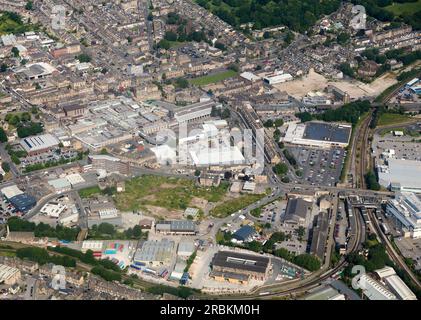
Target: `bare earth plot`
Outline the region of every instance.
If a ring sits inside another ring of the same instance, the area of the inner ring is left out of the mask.
[[[340,80],[334,81],[330,81],[322,75],[317,73],[312,68],[309,73],[300,79],[274,85],[278,89],[286,92],[296,98],[299,99],[306,95],[309,91],[321,91],[329,85],[333,85],[346,92],[350,95],[351,99],[357,99],[366,96],[377,96],[386,89],[397,82],[393,74],[388,73],[368,84],[356,80],[352,81]]]

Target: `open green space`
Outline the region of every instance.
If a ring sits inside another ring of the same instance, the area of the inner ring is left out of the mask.
[[[0,35],[9,34],[17,34],[26,32],[34,29],[34,26],[27,24],[23,23],[21,16],[19,14],[12,12],[0,12]]]
[[[200,86],[208,85],[209,84],[219,82],[225,80],[225,79],[233,77],[237,75],[237,72],[233,70],[228,70],[223,72],[204,76],[192,79],[189,80],[189,83],[193,85]]]
[[[409,116],[403,114],[391,113],[382,113],[380,117],[378,122],[378,126],[381,126],[392,125],[407,122],[411,119]]]
[[[258,201],[263,198],[267,194],[245,194],[237,198],[225,201],[214,208],[210,211],[210,214],[216,217],[225,217],[231,214],[248,206],[253,203]]]
[[[414,2],[398,3],[394,3],[386,7],[386,11],[387,10],[397,15],[402,16],[410,14],[414,14],[413,13],[421,10],[421,0]]]
[[[212,202],[217,202],[223,199],[228,189],[228,183],[222,183],[217,187],[211,187],[205,188],[196,186],[193,180],[179,178],[151,176],[146,176],[138,177],[126,182],[125,188],[125,192],[119,193],[115,195],[115,202],[118,209],[124,211],[135,211],[141,209],[146,205],[161,207],[169,210],[174,209],[183,210],[187,208],[194,197],[203,199]]]

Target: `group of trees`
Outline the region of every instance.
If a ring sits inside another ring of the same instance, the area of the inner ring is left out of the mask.
[[[277,163],[273,168],[274,173],[275,173],[279,175],[285,175],[288,171],[288,166],[284,163]]]
[[[317,2],[310,0],[292,0],[288,1],[278,0],[250,0],[246,1],[242,0],[197,0],[198,4],[211,11],[227,23],[237,27],[242,24],[251,22],[254,23],[253,28],[258,29],[278,25],[286,25],[292,30],[301,32],[305,31],[310,27],[323,15],[332,13],[340,7],[340,0],[329,0]]]
[[[221,117],[222,119],[226,119],[230,117],[231,116],[231,112],[230,112],[229,108],[225,108],[223,109],[217,108],[213,106],[211,112],[211,116],[214,117]]]
[[[142,232],[141,228],[138,224],[132,228],[127,229],[122,232],[118,232],[115,227],[111,224],[107,223],[100,223],[102,224],[92,226],[92,227],[89,231],[88,237],[92,239],[118,239],[122,240],[126,239],[131,240],[139,240],[145,237],[147,234]]]
[[[263,123],[266,128],[277,127],[281,127],[284,123],[284,122],[282,118],[279,118],[275,120],[269,119]]]
[[[303,122],[309,121],[314,119],[321,120],[328,122],[333,122],[344,121],[355,125],[358,121],[361,115],[368,111],[370,108],[370,102],[367,100],[359,100],[344,105],[337,109],[331,109],[326,111],[322,113],[313,115],[307,112],[297,113],[296,115]]]
[[[108,281],[119,281],[119,283],[122,279],[122,277],[121,273],[117,272],[107,269],[102,266],[96,266],[91,269],[91,273],[99,276],[105,280]]]
[[[75,258],[86,264],[94,266],[100,266],[106,269],[111,270],[115,272],[121,272],[121,269],[115,263],[110,260],[106,259],[101,259],[99,260],[94,257],[92,250],[87,250],[86,253],[66,247],[55,246],[57,247],[48,247],[48,250],[68,256]]]
[[[24,112],[22,113],[8,113],[5,117],[5,121],[10,125],[17,127],[17,133],[20,138],[24,138],[31,135],[35,135],[43,132],[43,128],[41,123],[31,121],[31,114],[28,112]]]
[[[16,256],[21,259],[27,259],[36,262],[41,265],[48,263],[52,263],[56,265],[61,265],[67,267],[76,267],[76,260],[67,256],[50,255],[46,249],[35,247],[27,247],[25,248],[21,248],[16,251]]]
[[[365,174],[365,181],[368,189],[372,190],[376,190],[376,191],[380,190],[381,187],[377,180],[375,173],[372,170]]]
[[[10,231],[19,231],[34,232],[35,237],[44,237],[57,238],[62,240],[75,241],[80,230],[78,227],[74,228],[69,228],[58,225],[54,228],[49,225],[42,222],[38,224],[21,219],[17,217],[12,217],[8,220],[8,224]]]

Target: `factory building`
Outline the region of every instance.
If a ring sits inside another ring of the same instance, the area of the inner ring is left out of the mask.
[[[188,235],[195,235],[197,232],[196,226],[194,221],[188,220],[173,220],[171,221],[160,221],[156,223],[155,228],[156,232],[161,233],[167,234]]]
[[[270,258],[265,256],[229,251],[220,251],[214,255],[211,263],[212,271],[210,276],[217,280],[225,280],[237,282],[248,282],[251,278],[263,281],[267,279],[270,267]]]
[[[20,143],[23,148],[28,154],[30,156],[38,155],[55,149],[59,146],[60,142],[56,137],[50,134],[42,134],[44,135],[33,136],[21,139]]]
[[[370,300],[397,300],[396,296],[393,293],[380,283],[372,278],[366,274],[364,274],[359,278],[358,282],[359,286],[362,290],[364,295]]]
[[[401,300],[417,300],[416,296],[411,290],[396,273],[392,267],[387,266],[381,269],[375,270],[375,272],[379,279],[381,281]]]
[[[330,148],[336,146],[344,148],[348,146],[352,129],[351,125],[335,123],[310,122],[300,124],[292,123],[289,125],[284,137],[282,139],[283,142],[301,145],[303,145],[324,148]]]
[[[7,285],[13,285],[19,281],[21,277],[21,273],[19,269],[2,264],[0,264],[0,284],[3,283]]]
[[[210,117],[213,107],[217,107],[214,101],[210,100],[210,101],[199,102],[179,109],[175,112],[174,117],[180,125],[182,123],[189,122]]]
[[[270,85],[277,84],[292,80],[293,78],[291,74],[287,73],[281,73],[279,74],[272,74],[265,77],[263,79],[264,82]]]
[[[1,189],[2,194],[3,194],[8,201],[14,206],[16,210],[22,212],[26,212],[28,211],[36,205],[36,199],[20,190],[16,185],[12,185]]]
[[[421,199],[414,193],[401,193],[396,196],[395,199],[391,199],[387,204],[386,210],[386,214],[393,216],[400,224],[405,231],[409,231],[410,237],[416,239],[421,238]]]
[[[421,179],[418,178],[421,177],[421,161],[414,160],[410,160],[396,159],[391,158],[387,160],[387,165],[377,167],[379,182],[381,185],[387,188],[391,188],[394,187],[392,191],[413,192],[417,193],[421,193]]]
[[[138,248],[134,256],[134,262],[140,265],[155,267],[157,267],[170,264],[173,257],[175,253],[175,242],[167,239],[160,240],[162,241],[152,240],[146,241],[142,244],[141,248]]]
[[[108,173],[118,173],[126,175],[130,173],[130,168],[129,163],[120,160],[120,159],[107,155],[89,155],[88,159],[88,163],[91,165],[93,170],[104,170]]]
[[[309,223],[309,217],[311,213],[312,203],[303,199],[299,198],[289,198],[286,209],[285,214],[282,219],[283,223],[291,224],[295,224],[298,226],[307,226]]]

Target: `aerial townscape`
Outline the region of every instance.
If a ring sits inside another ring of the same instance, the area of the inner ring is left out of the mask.
[[[421,0],[102,0],[0,0],[0,300],[325,300],[417,300],[421,298]]]

